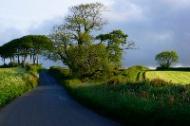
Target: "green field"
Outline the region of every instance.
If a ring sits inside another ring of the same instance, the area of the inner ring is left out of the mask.
[[[174,71],[149,71],[145,73],[146,79],[152,80],[154,79],[158,79],[158,78],[166,81],[169,82],[176,84],[190,84],[190,72]]]
[[[26,70],[22,68],[1,68],[0,71],[0,107],[4,105],[11,100],[21,95],[25,92],[30,90],[36,86],[37,84],[37,80],[38,80],[36,76],[31,72],[33,71]]]

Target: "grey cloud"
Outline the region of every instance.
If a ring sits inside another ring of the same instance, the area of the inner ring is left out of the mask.
[[[111,15],[107,16],[109,22],[103,31],[103,32],[107,32],[116,29],[123,29],[129,36],[129,40],[135,40],[137,49],[131,50],[126,50],[125,54],[123,57],[123,66],[129,66],[133,65],[140,64],[148,66],[155,66],[156,62],[154,60],[155,55],[161,51],[166,50],[175,50],[179,53],[180,57],[180,64],[183,65],[190,66],[190,51],[189,47],[190,37],[190,24],[189,26],[190,18],[189,14],[190,12],[190,8],[186,7],[186,5],[180,4],[180,7],[178,8],[176,3],[170,4],[164,0],[155,1],[151,0],[127,0],[129,1],[123,0],[115,0],[114,4],[110,7],[110,14]],[[44,22],[39,25],[34,25],[28,29],[27,34],[49,34],[51,31],[54,25],[61,23],[63,17],[48,20]],[[18,36],[23,35],[23,33],[14,29],[9,29],[0,35],[8,35],[5,40],[1,40],[4,41],[9,39],[7,38],[13,38]],[[128,12],[134,8],[130,8],[131,4],[139,9],[141,13],[134,13],[137,16],[141,16],[141,18],[134,18],[134,15],[129,15]],[[114,20],[113,18],[109,18],[109,16],[112,16],[112,9],[114,10],[114,14],[118,16],[124,16],[119,20]],[[128,18],[133,17],[130,19]],[[18,33],[20,34],[13,34]],[[141,14],[143,15],[137,15]]]
[[[63,17],[55,17],[57,18],[50,19],[43,22],[39,24],[36,24],[35,26],[35,24],[29,28],[28,29],[27,33],[30,34],[43,34],[47,35],[51,33],[53,29],[54,26],[57,25],[61,24],[63,21]]]
[[[149,66],[154,66],[157,64],[154,60],[154,56],[159,52],[165,50],[175,50],[179,53],[180,57],[180,64],[188,66],[190,65],[190,52],[189,45],[190,37],[189,35],[190,31],[190,27],[189,23],[190,21],[190,17],[188,16],[190,11],[190,8],[185,8],[177,9],[167,4],[162,1],[138,0],[131,0],[131,2],[132,2],[143,9],[143,13],[145,17],[145,20],[136,20],[128,22],[114,22],[114,25],[109,25],[112,26],[116,26],[116,27],[124,29],[129,35],[129,39],[136,41],[136,45],[140,49],[127,51],[128,53],[125,54],[123,59],[123,64],[126,66],[130,66],[136,64],[141,64]],[[126,13],[128,12],[123,12]]]
[[[4,30],[0,31],[0,45],[1,45],[8,42],[9,41],[13,38],[17,38],[21,36],[22,36],[23,33],[21,33],[23,32],[18,29],[11,27],[12,28],[8,28]]]

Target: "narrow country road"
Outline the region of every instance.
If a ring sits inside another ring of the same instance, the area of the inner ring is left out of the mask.
[[[118,124],[97,114],[94,112],[82,106],[73,100],[66,92],[63,87],[59,86],[55,80],[45,72],[40,73],[40,83],[39,87],[28,93],[23,96],[20,97],[8,105],[0,111],[0,126],[116,126],[120,124]]]

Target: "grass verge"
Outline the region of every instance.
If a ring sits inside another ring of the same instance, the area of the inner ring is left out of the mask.
[[[121,121],[125,125],[146,125],[165,126],[170,125],[177,126],[186,125],[190,124],[190,85],[178,85],[170,84],[164,81],[160,80],[154,80],[150,82],[142,82],[134,83],[118,84],[114,85],[110,84],[90,82],[83,82],[77,79],[71,78],[67,75],[66,69],[56,68],[58,69],[51,69],[50,71],[67,89],[71,95],[75,98],[81,103],[99,112],[107,115],[111,117],[116,118]]]
[[[14,68],[1,68],[0,71],[0,103],[0,107],[2,107],[12,100],[19,96],[20,96],[24,93],[31,90],[32,89],[37,86],[38,82],[38,78],[36,70],[34,66],[32,67],[31,65],[31,68],[26,70],[26,69],[18,67]]]

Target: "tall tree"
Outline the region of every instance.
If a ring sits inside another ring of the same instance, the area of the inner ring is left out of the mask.
[[[50,35],[50,37],[54,43],[54,48],[55,46],[54,52],[55,50],[54,57],[60,58],[63,62],[65,64],[70,66],[71,65],[72,65],[68,59],[68,55],[67,50],[72,46],[87,45],[91,44],[94,37],[93,38],[92,32],[97,31],[95,30],[100,30],[105,22],[102,18],[102,11],[104,10],[104,6],[100,3],[91,3],[89,4],[83,4],[76,6],[72,6],[74,7],[70,8],[70,14],[64,19],[66,19],[64,24],[57,26],[54,28],[54,32]]]
[[[126,46],[126,44],[128,48],[130,44],[127,41],[127,35],[120,30],[115,30],[107,34],[102,34],[96,38],[97,31],[100,31],[103,27],[106,21],[102,17],[102,13],[105,8],[103,4],[99,3],[92,3],[88,4],[83,4],[71,7],[69,15],[65,19],[65,23],[61,25],[54,27],[54,30],[50,37],[53,42],[54,47],[53,51],[50,56],[54,59],[58,59],[62,61],[66,65],[69,67],[72,73],[78,75],[79,77],[90,76],[95,76],[99,73],[107,73],[104,71],[111,71],[111,69],[115,68],[120,65],[122,53],[124,48],[121,46]]]
[[[39,64],[39,55],[43,53],[44,51],[51,50],[53,45],[52,46],[52,41],[47,37],[43,35],[29,35],[24,37],[31,41],[32,46],[31,51],[30,55],[31,54],[33,58],[33,64]]]
[[[102,12],[104,9],[104,5],[100,3],[93,3],[89,4],[82,4],[77,6],[73,6],[70,10],[70,14],[66,17],[66,23],[61,27],[63,28],[65,33],[69,35],[72,39],[72,40],[77,42],[79,44],[77,45],[89,44],[89,41],[90,43],[92,37],[91,32],[98,30],[100,30],[105,22],[102,17]]]
[[[172,51],[166,51],[162,52],[156,55],[155,59],[159,64],[161,68],[168,68],[173,64],[178,62],[179,58],[178,54],[176,53],[178,52]]]

